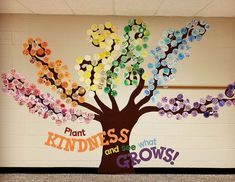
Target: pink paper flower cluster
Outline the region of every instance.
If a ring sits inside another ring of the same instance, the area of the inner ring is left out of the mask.
[[[17,101],[19,105],[26,105],[29,109],[30,113],[37,113],[41,117],[45,119],[49,117],[59,125],[68,121],[74,121],[78,120],[80,122],[88,123],[94,119],[94,114],[81,111],[82,110],[76,110],[72,108],[68,110],[63,103],[59,100],[54,99],[49,93],[41,93],[39,89],[37,89],[35,85],[29,83],[26,79],[16,72],[13,68],[9,73],[5,73],[1,75],[3,86],[3,91],[8,94],[12,97]]]

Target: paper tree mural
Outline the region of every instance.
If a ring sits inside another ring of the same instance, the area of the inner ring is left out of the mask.
[[[158,87],[173,79],[176,72],[176,65],[189,57],[190,43],[201,40],[210,26],[203,21],[194,20],[179,30],[168,30],[164,32],[159,44],[155,49],[148,52],[148,42],[150,33],[145,23],[138,19],[131,19],[124,28],[123,38],[119,38],[116,28],[109,22],[99,25],[93,24],[87,32],[89,38],[89,42],[94,46],[99,48],[103,51],[92,56],[88,55],[76,59],[75,69],[78,75],[79,82],[72,82],[71,77],[67,67],[61,60],[51,61],[48,57],[51,53],[47,43],[38,38],[35,39],[31,38],[24,44],[23,54],[30,57],[30,63],[34,64],[38,70],[38,83],[49,87],[59,95],[60,99],[57,100],[48,93],[43,93],[33,84],[28,83],[26,79],[20,75],[14,70],[6,74],[2,74],[3,90],[12,96],[21,105],[26,105],[31,113],[36,113],[45,119],[49,118],[53,120],[58,124],[62,124],[68,121],[77,121],[88,123],[94,120],[98,121],[101,125],[103,129],[103,153],[98,172],[103,173],[133,173],[135,169],[131,166],[122,168],[116,164],[118,156],[126,154],[126,162],[134,162],[127,159],[131,157],[128,150],[110,155],[105,155],[104,150],[117,146],[124,146],[129,145],[129,138],[132,130],[140,117],[146,113],[153,112],[158,112],[161,116],[172,117],[179,119],[189,117],[195,117],[201,113],[205,118],[212,117],[218,118],[218,108],[225,106],[235,105],[234,91],[235,83],[228,85],[225,94],[220,94],[216,97],[208,95],[197,102],[192,103],[181,94],[179,94],[174,98],[163,97],[162,99],[158,98]],[[117,87],[120,83],[126,86],[136,86],[129,98],[126,106],[122,109],[119,108],[115,98],[118,94]],[[109,107],[99,99],[102,94],[107,94],[113,106]],[[147,69],[143,68],[144,58],[150,54],[153,57],[152,62],[147,64]],[[91,97],[96,101],[97,106],[92,105],[86,101],[85,97]],[[140,99],[136,100],[136,98],[142,91],[146,95]],[[91,111],[89,113],[81,111],[82,107]],[[72,104],[70,108],[67,108],[68,104]]]

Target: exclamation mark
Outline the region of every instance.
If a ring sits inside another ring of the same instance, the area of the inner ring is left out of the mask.
[[[179,153],[180,152],[176,152],[174,156],[172,161],[169,163],[172,165],[174,165],[174,162],[177,157],[178,157]]]

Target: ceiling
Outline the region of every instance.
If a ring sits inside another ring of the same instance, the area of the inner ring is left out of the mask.
[[[47,14],[70,15],[110,15],[133,16],[192,16],[215,17],[235,17],[235,0],[0,0],[0,13],[11,13],[34,14]]]

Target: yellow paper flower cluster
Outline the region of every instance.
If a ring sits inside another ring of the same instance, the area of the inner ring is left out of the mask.
[[[121,40],[116,33],[116,27],[111,24],[109,21],[104,24],[97,25],[95,24],[91,25],[91,28],[87,30],[87,34],[89,37],[89,42],[93,44],[96,48],[97,46],[105,51],[99,53],[95,53],[93,56],[87,55],[83,57],[79,57],[76,59],[77,65],[76,63],[75,68],[79,76],[79,80],[85,84],[84,88],[88,91],[89,96],[93,97],[95,94],[100,95],[103,91],[103,87],[106,82],[106,71],[111,70],[111,65],[117,56],[120,50],[120,44]]]

